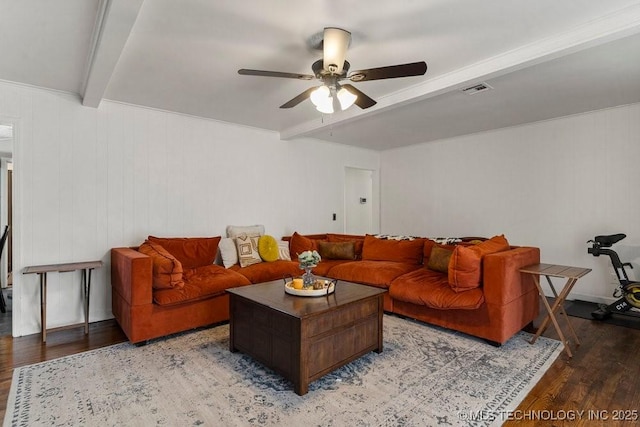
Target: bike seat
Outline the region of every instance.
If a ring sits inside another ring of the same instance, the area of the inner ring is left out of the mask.
[[[609,235],[605,235],[597,236],[594,238],[595,242],[599,244],[602,247],[609,247],[625,238],[626,236],[625,234],[619,233],[620,234]]]

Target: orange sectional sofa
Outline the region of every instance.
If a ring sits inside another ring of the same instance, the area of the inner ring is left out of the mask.
[[[394,240],[375,237],[338,234],[294,235],[284,238],[294,261],[283,259],[270,262],[260,262],[243,267],[236,264],[227,268],[214,263],[219,238],[159,238],[151,236],[138,248],[115,248],[111,250],[112,300],[114,316],[131,342],[136,343],[178,332],[223,321],[229,319],[227,289],[302,274],[295,256],[306,250],[318,250],[324,257],[314,270],[316,275],[388,289],[384,297],[385,311],[474,335],[496,344],[502,344],[537,317],[539,309],[539,297],[531,277],[518,273],[521,267],[540,262],[539,248],[530,247],[510,247],[503,236],[472,243],[465,241],[452,245],[441,245],[430,239]]]

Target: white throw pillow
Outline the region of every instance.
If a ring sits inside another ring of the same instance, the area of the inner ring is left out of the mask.
[[[289,246],[289,242],[287,241],[279,241],[278,244],[279,258],[280,260],[284,260],[291,261]]]
[[[264,225],[239,226],[228,225],[226,229],[227,237],[234,238],[242,234],[250,236],[261,236],[265,234],[265,229]]]
[[[236,237],[235,239],[240,267],[244,267],[262,262],[258,249],[258,241],[260,236],[251,236],[243,234]]]
[[[238,255],[236,245],[233,238],[222,238],[219,243],[218,247],[223,264],[225,268],[229,268],[234,265],[238,263]]]

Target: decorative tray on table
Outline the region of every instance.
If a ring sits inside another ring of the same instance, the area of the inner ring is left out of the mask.
[[[293,280],[285,280],[285,284],[284,288],[286,293],[291,295],[309,297],[325,296],[331,294],[335,291],[336,280],[316,279],[314,287],[310,287],[298,289],[293,288]]]

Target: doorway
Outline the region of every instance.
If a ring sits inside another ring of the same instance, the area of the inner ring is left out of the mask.
[[[2,292],[2,310],[0,310],[0,336],[12,335],[13,311],[12,262],[11,258],[12,250],[12,224],[13,196],[12,191],[13,185],[12,181],[13,175],[13,155],[14,125],[0,122],[0,232],[4,231],[8,225],[8,234],[0,250],[0,292]]]
[[[345,233],[362,235],[373,233],[373,208],[374,204],[373,195],[373,170],[364,169],[349,167],[345,167]]]

